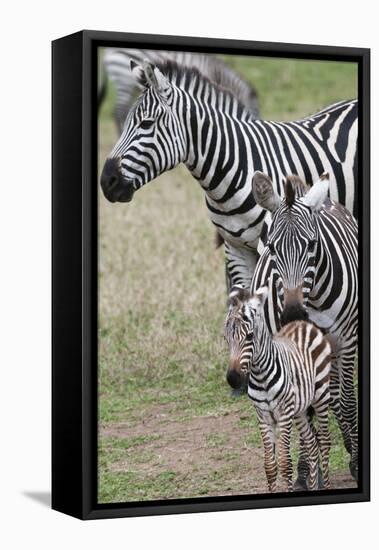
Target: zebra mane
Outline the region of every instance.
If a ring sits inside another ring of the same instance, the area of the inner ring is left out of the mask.
[[[299,176],[295,175],[290,175],[286,177],[284,189],[285,189],[285,200],[288,207],[292,206],[297,198],[303,197],[309,190],[309,186],[305,183],[303,181]]]
[[[227,97],[236,104],[238,111],[238,116],[246,115],[247,118],[254,118],[252,113],[249,109],[237,96],[237,95],[220,83],[210,79],[209,77],[204,75],[197,67],[178,64],[175,60],[168,59],[161,62],[156,62],[155,65],[171,83],[186,90],[193,86],[201,83],[205,86],[214,90],[218,98],[222,100]],[[221,72],[221,68],[217,68],[218,73],[214,68],[215,76],[219,75],[220,81],[222,76]]]

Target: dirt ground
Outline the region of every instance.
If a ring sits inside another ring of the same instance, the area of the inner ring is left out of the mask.
[[[112,464],[111,469],[115,474],[127,471],[146,477],[169,471],[175,473],[179,480],[184,478],[188,497],[188,476],[192,476],[194,495],[198,495],[199,490],[196,486],[196,480],[205,480],[211,471],[222,474],[223,482],[222,492],[217,490],[217,483],[213,483],[213,488],[209,488],[208,496],[263,493],[267,491],[263,463],[263,450],[259,444],[255,449],[246,444],[246,438],[249,434],[249,427],[241,428],[240,421],[240,413],[236,412],[227,413],[222,416],[206,416],[183,420],[176,420],[170,404],[152,407],[141,422],[137,425],[132,426],[124,422],[103,425],[99,431],[103,441],[109,438],[125,440],[140,438],[141,442],[138,446],[139,455],[149,457],[146,461],[138,464],[128,455]],[[357,486],[347,471],[346,473],[331,474],[332,489],[353,488]],[[180,496],[181,488],[180,483],[175,489],[176,497]],[[150,439],[153,433],[154,438]]]

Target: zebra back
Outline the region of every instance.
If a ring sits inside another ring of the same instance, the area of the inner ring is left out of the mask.
[[[318,399],[320,390],[322,392],[325,388],[325,383],[329,383],[330,364],[332,356],[332,350],[330,342],[324,335],[322,331],[312,323],[304,321],[294,321],[284,326],[273,338],[275,342],[291,342],[292,346],[291,352],[293,356],[291,367],[294,378],[294,384],[304,384],[303,391],[307,393],[304,399],[309,405],[313,399]],[[299,371],[305,376],[301,379],[299,376]]]

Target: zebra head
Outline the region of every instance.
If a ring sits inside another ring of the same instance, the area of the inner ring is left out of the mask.
[[[178,91],[157,67],[151,63],[145,62],[141,67],[131,60],[131,71],[139,86],[144,91],[129,112],[121,135],[105,163],[102,173],[100,183],[105,196],[111,202],[130,202],[135,191],[164,172],[173,168],[184,160],[186,152],[186,141],[177,106],[178,100]]]
[[[329,185],[329,175],[324,173],[310,189],[296,176],[288,176],[285,183],[285,196],[282,201],[274,190],[271,180],[263,174],[254,175],[252,186],[255,199],[258,204],[272,212],[272,220],[267,236],[266,246],[269,251],[273,271],[280,282],[281,288],[281,299],[283,307],[281,318],[282,326],[293,320],[303,320],[309,318],[305,307],[313,285],[315,270],[320,251],[320,238],[318,230],[317,216],[328,195]]]
[[[252,358],[256,350],[264,315],[263,309],[268,293],[268,287],[263,287],[257,290],[253,296],[249,290],[234,286],[231,290],[228,300],[228,311],[225,324],[224,335],[229,347],[230,355],[229,366],[226,377],[229,384],[233,389],[239,389],[247,380],[248,375]]]

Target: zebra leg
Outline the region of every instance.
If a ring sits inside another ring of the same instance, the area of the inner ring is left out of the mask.
[[[358,477],[358,442],[357,419],[357,406],[354,385],[354,370],[355,348],[353,353],[344,353],[341,360],[340,378],[341,384],[341,410],[343,421],[349,426],[351,445],[351,460],[349,466],[352,477],[357,481]]]
[[[331,445],[331,441],[328,423],[328,408],[323,408],[322,410],[316,409],[318,421],[317,440],[320,452],[321,458],[321,463],[323,478],[323,482],[324,488],[328,489],[330,488],[329,469],[329,454]]]
[[[232,279],[229,268],[229,262],[226,258],[225,265],[225,276],[226,290],[228,296],[232,287]]]
[[[343,418],[341,410],[340,393],[340,379],[339,370],[335,362],[333,362],[331,367],[330,376],[330,407],[337,421],[339,427],[341,431],[345,448],[347,452],[351,455],[352,452],[351,447],[350,429],[349,425]]]
[[[244,288],[250,288],[251,282],[255,269],[257,261],[257,251],[249,248],[238,248],[225,241],[225,251],[227,270],[226,279],[227,277],[227,285],[234,286],[240,286]]]
[[[274,433],[272,427],[265,422],[260,416],[257,410],[259,421],[259,427],[263,443],[264,451],[264,466],[268,487],[268,492],[276,492],[277,474],[277,466],[275,454],[275,440]]]
[[[309,474],[309,463],[308,458],[307,449],[301,436],[300,438],[299,443],[299,456],[297,468],[297,477],[296,481],[294,485],[294,490],[297,491],[308,490],[307,481]],[[314,414],[314,410],[312,406],[307,409],[307,416],[312,429],[316,436],[316,432],[312,421]],[[322,470],[319,465],[318,470],[318,488],[323,489],[324,487],[323,474]]]
[[[295,422],[305,446],[307,450],[309,466],[308,486],[309,490],[317,490],[318,472],[318,448],[316,436],[306,413],[304,413],[295,417]]]
[[[123,112],[123,107],[118,102],[115,106],[113,111],[113,115],[115,123],[118,136],[121,136],[124,122],[126,118],[123,118],[124,113]]]
[[[285,485],[285,491],[289,492],[293,490],[293,485],[292,476],[293,472],[292,467],[292,463],[290,449],[291,434],[293,422],[293,417],[291,413],[291,417],[287,415],[279,421],[279,446],[278,455],[279,469],[281,477],[284,481]]]

